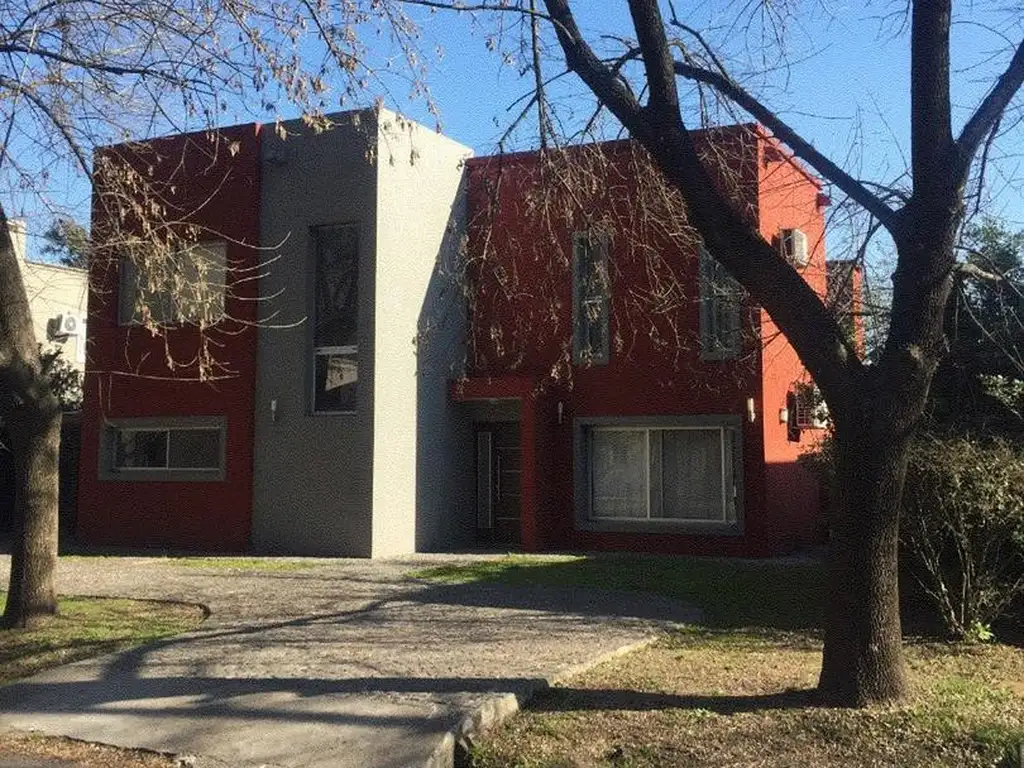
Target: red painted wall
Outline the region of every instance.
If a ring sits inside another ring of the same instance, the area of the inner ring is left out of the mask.
[[[762,311],[763,346],[763,420],[765,471],[765,516],[768,523],[764,543],[767,551],[786,551],[823,540],[824,532],[817,481],[796,462],[800,455],[808,451],[820,436],[821,430],[804,428],[796,441],[790,439],[787,425],[780,421],[779,410],[786,407],[787,396],[797,382],[809,383],[810,379],[796,353],[766,313]],[[805,279],[823,298],[826,294],[825,224],[819,186],[785,151],[769,140],[762,141],[761,159],[759,163],[760,229],[762,236],[771,241],[784,229],[801,229],[808,238],[809,262],[802,272]]]
[[[222,369],[214,372],[212,381],[198,381],[195,365],[170,370],[166,362],[166,348],[178,361],[193,359],[201,339],[196,327],[170,329],[166,339],[152,337],[143,327],[117,324],[118,269],[111,259],[91,265],[86,379],[83,414],[77,536],[84,543],[237,551],[248,547],[252,504],[253,424],[256,353],[256,283],[254,279],[259,237],[259,129],[254,124],[221,130],[218,137],[203,133],[150,141],[132,164],[169,184],[164,188],[170,215],[209,229],[201,239],[225,239],[229,270],[225,310],[228,318],[207,334]],[[107,418],[195,416],[222,416],[226,421],[226,473],[223,482],[152,482],[104,481],[99,479],[100,432]],[[102,207],[94,199],[94,233],[104,232]],[[129,152],[124,147],[106,151]]]
[[[775,342],[767,351],[781,362],[762,371],[762,350],[756,340],[769,320],[753,307],[745,312],[752,336],[738,361],[702,362],[697,344],[699,326],[697,241],[668,210],[657,210],[657,191],[649,189],[651,173],[628,141],[603,146],[604,158],[595,159],[597,148],[579,149],[574,163],[539,161],[537,153],[477,159],[469,163],[470,254],[472,335],[469,376],[481,379],[477,396],[497,396],[503,377],[531,377],[536,383],[524,398],[523,422],[532,410],[536,425],[522,437],[535,462],[524,468],[524,543],[531,548],[621,549],[704,554],[763,555],[792,546],[817,509],[817,500],[799,490],[788,510],[777,505],[777,489],[793,468],[793,448],[779,443],[765,416],[765,403],[773,403],[784,380],[788,388],[800,363],[785,342]],[[744,532],[741,536],[587,532],[574,530],[573,418],[601,416],[692,415],[743,414]],[[809,178],[763,165],[763,135],[747,126],[695,137],[704,151],[728,159],[717,178],[768,235],[782,225],[804,228],[815,243],[821,243],[822,221],[815,202],[818,189]],[[599,222],[613,229],[612,261],[611,360],[607,366],[584,367],[571,365],[572,233]],[[757,403],[758,421],[749,424],[745,415],[748,396]],[[570,194],[547,192],[552,181],[575,190]]]

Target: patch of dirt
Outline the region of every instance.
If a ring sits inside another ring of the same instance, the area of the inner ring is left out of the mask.
[[[11,758],[35,758],[45,761],[63,761],[79,768],[179,768],[187,763],[181,759],[149,751],[124,749],[59,737],[50,737],[35,733],[8,731],[0,734],[0,764]]]

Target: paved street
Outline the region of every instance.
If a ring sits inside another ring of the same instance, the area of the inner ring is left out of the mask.
[[[693,609],[656,596],[583,589],[428,584],[406,578],[411,569],[456,559],[452,556],[419,556],[401,561],[308,560],[300,570],[254,571],[191,568],[155,557],[61,559],[58,587],[63,594],[119,596],[199,602],[212,612],[199,630],[142,649],[76,663],[0,690],[0,728],[32,729],[86,740],[197,756],[198,766],[377,766],[385,768],[426,764],[442,744],[442,736],[483,704],[509,693],[525,695],[543,681],[650,636],[665,621],[685,622],[695,617]],[[9,559],[0,559],[0,577],[6,581]]]

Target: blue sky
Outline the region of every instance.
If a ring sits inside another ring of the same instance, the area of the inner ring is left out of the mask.
[[[677,0],[676,5],[687,22],[702,29],[728,62],[732,72],[812,142],[856,176],[882,183],[893,181],[905,168],[909,145],[909,37],[903,23],[901,3],[837,4],[782,2],[772,7],[787,9],[790,15],[781,21],[784,56],[761,43],[771,31],[758,14],[737,19],[739,4],[705,0],[691,3]],[[530,81],[519,76],[517,60],[502,66],[502,52],[515,52],[517,18],[507,13],[498,17],[511,28],[492,51],[486,44],[496,31],[495,16],[424,12],[417,8],[412,14],[422,22],[422,48],[427,54],[430,88],[437,103],[444,132],[482,154],[494,151],[498,139],[523,104],[510,111],[508,106],[528,92]],[[1024,15],[1010,7],[963,2],[955,20],[952,55],[956,126],[963,122],[1009,59],[1011,47],[1024,37]],[[1019,95],[1010,116],[1018,123],[1000,142],[1000,159],[993,166],[987,212],[1005,218],[1013,228],[1024,228],[1024,131],[1021,127],[1024,99]],[[625,0],[576,0],[577,15],[586,34],[610,53],[622,45],[604,41],[601,35],[632,37]],[[549,92],[569,125],[590,112],[592,101],[573,75],[554,84]],[[80,180],[56,168],[50,195],[81,211],[88,194]],[[405,98],[406,85],[395,84],[388,105],[426,123],[434,123],[421,100]],[[551,32],[547,32],[546,76],[557,74],[561,69]],[[534,123],[519,134],[515,148],[531,145],[537,136]],[[378,56],[393,55],[383,40]],[[240,110],[235,116],[241,120],[253,119]],[[367,93],[367,105],[377,94]]]

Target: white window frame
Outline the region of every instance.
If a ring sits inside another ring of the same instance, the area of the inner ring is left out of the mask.
[[[817,386],[813,383],[799,382],[794,385],[793,391],[794,395],[793,401],[795,409],[794,424],[800,429],[827,429],[829,416],[827,407]]]
[[[619,532],[669,532],[724,535],[742,535],[744,526],[743,515],[744,484],[743,475],[743,416],[733,414],[703,415],[626,417],[585,417],[574,420],[575,440],[575,454],[574,458],[577,528],[581,530]],[[706,519],[651,517],[650,433],[658,430],[718,430],[720,434],[723,509],[727,519]],[[593,432],[602,431],[642,431],[648,434],[646,453],[646,517],[598,517],[592,515],[593,483],[590,458]],[[728,515],[730,491],[732,495],[732,520]],[[726,472],[731,469],[732,485],[730,489]],[[725,461],[729,444],[732,451],[731,460]],[[727,430],[731,435],[731,440],[725,439]]]

